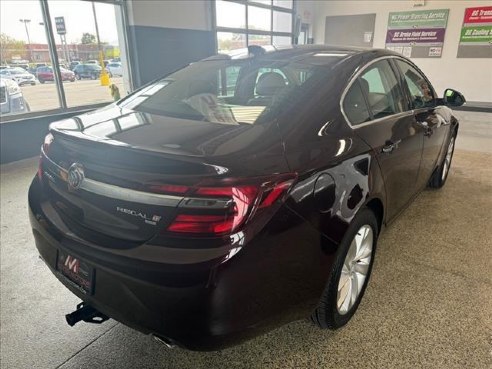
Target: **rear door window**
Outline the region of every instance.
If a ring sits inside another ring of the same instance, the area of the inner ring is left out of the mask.
[[[396,63],[403,75],[406,83],[407,90],[411,100],[412,108],[419,109],[417,108],[431,107],[435,105],[435,95],[431,86],[422,74],[409,64],[401,60],[396,60]]]
[[[404,102],[405,100],[396,77],[388,61],[384,60],[372,64],[367,70],[365,70],[359,79],[360,87],[368,102],[370,111],[374,119],[378,119],[404,111]]]

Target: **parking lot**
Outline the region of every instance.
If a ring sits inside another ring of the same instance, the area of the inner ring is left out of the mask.
[[[94,104],[113,101],[110,91],[109,86],[101,86],[100,80],[77,80],[74,82],[64,81],[64,86],[68,108],[69,107]],[[38,82],[35,86],[27,85],[21,87],[24,96],[30,107],[31,111],[39,111],[59,108],[59,103],[55,82],[48,82],[41,84]],[[122,97],[126,94],[124,89],[122,77],[113,77],[110,83],[116,84],[120,91]]]

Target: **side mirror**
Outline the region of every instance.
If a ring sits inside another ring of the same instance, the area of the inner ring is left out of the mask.
[[[453,89],[447,89],[444,92],[444,94],[443,101],[445,105],[453,107],[462,106],[466,101],[465,97],[459,92]]]

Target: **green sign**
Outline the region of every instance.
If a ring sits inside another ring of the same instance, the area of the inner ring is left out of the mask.
[[[439,9],[435,10],[408,11],[402,12],[389,12],[388,28],[392,29],[397,28],[421,28],[419,27],[427,28],[431,27],[442,28],[446,27],[449,11],[449,9]]]
[[[481,26],[463,27],[461,31],[460,42],[492,42],[492,25],[490,26]]]

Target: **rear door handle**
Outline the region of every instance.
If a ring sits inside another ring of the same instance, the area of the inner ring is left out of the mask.
[[[387,141],[385,146],[383,146],[382,151],[384,153],[389,154],[393,152],[394,150],[398,148],[400,143],[401,143],[401,139],[394,142],[390,141]]]

